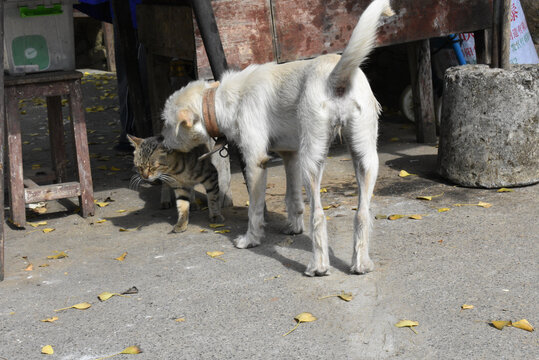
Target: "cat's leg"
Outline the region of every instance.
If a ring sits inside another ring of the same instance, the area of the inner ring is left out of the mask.
[[[304,205],[302,193],[302,176],[298,154],[297,152],[282,152],[280,154],[283,159],[286,173],[286,193],[285,200],[288,217],[287,225],[282,230],[283,233],[288,234],[299,234],[303,232],[304,226],[303,216],[304,210]]]
[[[170,186],[165,183],[161,183],[161,196],[160,203],[161,209],[167,209],[171,208],[172,204],[172,192]]]
[[[175,188],[174,191],[176,200],[176,204],[178,215],[178,219],[173,229],[174,232],[182,232],[186,230],[188,225],[189,217],[190,193],[192,189],[190,188]]]
[[[224,217],[221,215],[220,196],[219,180],[217,171],[215,167],[208,161],[208,165],[210,168],[210,175],[206,176],[202,183],[206,191],[209,213],[209,219],[211,223],[219,223],[224,221]]]

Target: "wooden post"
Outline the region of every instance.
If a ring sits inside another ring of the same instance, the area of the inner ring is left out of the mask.
[[[146,118],[146,100],[143,94],[142,85],[142,80],[139,72],[138,59],[137,53],[138,53],[135,31],[132,24],[131,13],[129,1],[121,0],[111,0],[113,11],[113,21],[117,24],[118,38],[120,42],[120,56],[124,59],[124,63],[128,81],[130,105],[134,108],[134,126],[137,137],[147,137],[152,135],[152,128],[151,121]]]
[[[215,79],[219,80],[224,72],[228,67],[214,14],[210,0],[192,0],[191,3],[207,54],[211,69]]]
[[[474,36],[476,53],[477,64],[485,64],[489,63],[487,58],[488,54],[486,46],[486,41],[485,30],[479,30],[474,32]]]
[[[116,62],[115,58],[114,39],[114,31],[112,23],[103,22],[102,25],[103,34],[104,42],[106,50],[107,62],[107,70],[110,72],[116,72]]]
[[[500,13],[502,16],[501,23],[500,40],[501,44],[500,57],[500,67],[507,70],[510,66],[510,47],[511,25],[511,10],[512,0],[503,0],[503,9],[500,9]]]
[[[4,239],[5,235],[4,230],[4,224],[5,220],[4,211],[4,145],[5,133],[4,129],[5,117],[4,90],[4,73],[3,68],[0,74],[0,281],[3,281],[4,277]],[[4,43],[4,1],[0,1],[0,44]],[[0,62],[3,67],[4,59],[4,45],[0,46]]]
[[[500,64],[499,62],[500,58],[500,23],[501,17],[500,12],[501,6],[503,0],[493,0],[493,15],[491,37],[491,68],[498,68]]]
[[[47,104],[47,108],[49,132],[49,138],[50,142],[52,163],[55,174],[55,183],[63,183],[66,179],[66,167],[67,163],[65,143],[65,135],[63,121],[61,100],[61,96],[49,96],[46,98]]]
[[[408,56],[414,103],[414,109],[416,128],[416,138],[419,143],[435,143],[437,139],[436,136],[435,113],[434,108],[431,60],[429,39],[427,39],[408,44]]]

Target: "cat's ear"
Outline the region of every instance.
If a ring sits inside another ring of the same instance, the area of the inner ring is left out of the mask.
[[[130,142],[131,143],[133,147],[137,148],[143,141],[143,139],[135,137],[135,136],[128,134],[127,133],[127,137]]]
[[[190,111],[186,109],[181,109],[183,110],[179,110],[177,114],[177,118],[178,124],[182,126],[183,127],[190,129],[193,125],[194,118],[194,114]]]

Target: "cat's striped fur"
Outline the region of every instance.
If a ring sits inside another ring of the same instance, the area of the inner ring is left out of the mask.
[[[134,147],[134,163],[137,173],[131,180],[131,186],[136,187],[143,181],[152,183],[158,180],[163,182],[161,197],[161,206],[167,208],[171,206],[170,202],[171,196],[169,187],[173,189],[178,213],[178,220],[172,231],[181,233],[187,229],[191,196],[195,185],[202,184],[206,190],[209,210],[210,222],[222,222],[224,217],[220,214],[218,172],[211,162],[210,158],[198,161],[198,157],[207,152],[207,146],[200,146],[187,153],[168,149],[163,146],[163,136],[156,136],[143,139],[128,135],[130,141]]]

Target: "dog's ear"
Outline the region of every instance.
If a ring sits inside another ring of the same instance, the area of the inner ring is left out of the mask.
[[[186,109],[181,109],[183,110],[179,110],[177,114],[177,118],[178,124],[184,127],[189,129],[193,126],[194,114],[190,111]]]
[[[210,88],[217,88],[220,84],[220,82],[218,81],[216,81],[210,84]]]
[[[143,141],[143,139],[139,138],[129,134],[127,134],[127,137],[133,147],[137,148]]]

